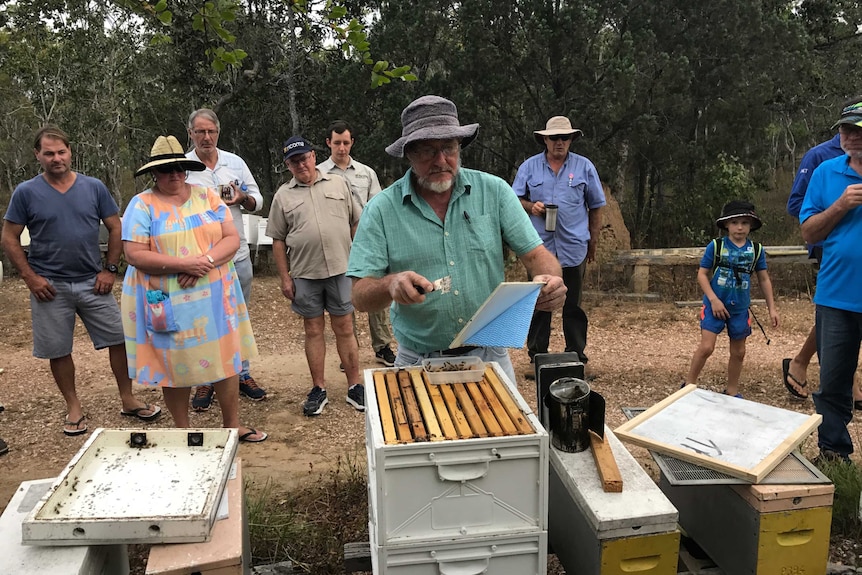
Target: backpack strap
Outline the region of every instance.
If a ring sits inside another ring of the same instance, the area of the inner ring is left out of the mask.
[[[722,238],[716,238],[712,240],[713,252],[712,274],[714,275],[715,272],[719,266],[720,261],[721,251]]]

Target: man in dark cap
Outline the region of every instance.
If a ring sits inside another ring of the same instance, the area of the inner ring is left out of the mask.
[[[497,362],[514,383],[516,377],[506,348],[468,346],[449,350],[448,346],[489,295],[504,279],[503,243],[511,247],[537,282],[544,282],[536,308],[550,311],[562,307],[566,292],[558,260],[548,252],[507,183],[494,175],[460,167],[460,151],[475,139],[479,124],[460,125],[455,104],[439,96],[423,96],[412,102],[402,111],[402,136],[385,149],[391,156],[408,159],[410,167],[405,176],[370,200],[361,219],[351,254],[348,275],[353,278],[353,303],[361,311],[379,310],[391,304],[391,323],[399,344],[395,366],[417,365],[427,357],[470,355]],[[452,285],[447,293],[433,293],[435,280],[448,277]]]
[[[803,240],[812,245],[822,242],[822,259],[815,293],[817,350],[820,364],[820,387],[813,395],[816,410],[823,418],[818,431],[818,444],[822,459],[848,461],[854,447],[847,426],[853,414],[852,388],[862,337],[862,301],[858,287],[862,282],[862,210],[862,141],[862,98],[857,98],[845,106],[837,123],[843,155],[821,163],[813,172],[800,212]]]
[[[347,403],[359,411],[365,411],[364,390],[359,374],[357,342],[353,334],[353,306],[351,302],[351,281],[345,276],[352,237],[361,213],[361,208],[343,178],[334,174],[322,173],[316,166],[316,154],[310,142],[299,136],[293,136],[283,144],[284,161],[293,178],[276,191],[269,215],[266,234],[273,239],[273,256],[280,277],[282,294],[292,302],[291,308],[304,318],[305,349],[313,384],[303,408],[305,416],[319,415],[328,401],[325,387],[324,370],[326,349],[324,311],[329,312],[331,326],[336,338],[336,345],[348,382]]]

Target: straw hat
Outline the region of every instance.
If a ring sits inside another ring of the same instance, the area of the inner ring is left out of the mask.
[[[402,129],[402,136],[384,150],[393,157],[404,157],[404,148],[411,142],[423,140],[439,140],[458,139],[462,149],[470,144],[476,137],[479,124],[460,125],[456,106],[453,102],[439,96],[430,95],[421,97],[411,102],[401,113]]]
[[[185,171],[203,171],[206,169],[204,164],[198,161],[187,158],[184,153],[183,148],[177,139],[173,136],[159,136],[153,145],[148,163],[144,165],[135,172],[135,177],[139,176],[151,171],[156,167],[169,164],[179,164]]]
[[[556,116],[551,118],[547,121],[545,130],[534,131],[534,137],[539,145],[545,146],[543,136],[564,135],[573,135],[573,140],[583,135],[582,130],[573,128],[569,119],[564,116]]]

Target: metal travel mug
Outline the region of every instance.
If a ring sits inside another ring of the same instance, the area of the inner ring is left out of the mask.
[[[545,204],[545,230],[551,232],[555,231],[556,227],[558,210],[558,206],[554,204]]]

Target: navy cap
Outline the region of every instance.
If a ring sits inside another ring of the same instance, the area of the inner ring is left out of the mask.
[[[283,143],[283,159],[286,160],[291,157],[313,151],[312,144],[300,136],[293,136]]]

